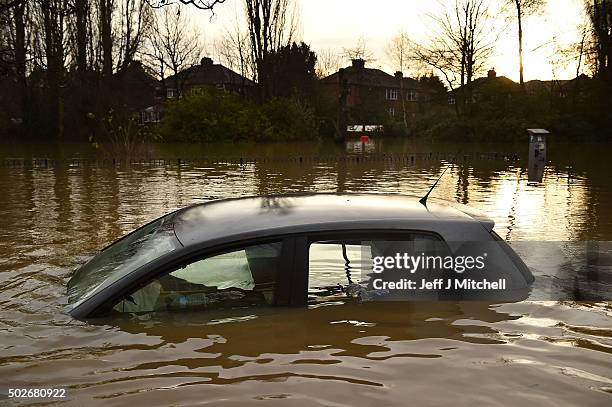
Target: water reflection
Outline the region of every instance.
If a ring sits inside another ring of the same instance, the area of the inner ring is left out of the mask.
[[[350,139],[345,142],[346,152],[351,153],[371,153],[377,151],[377,146],[380,151],[382,141],[373,139],[368,136],[363,136],[360,138]]]

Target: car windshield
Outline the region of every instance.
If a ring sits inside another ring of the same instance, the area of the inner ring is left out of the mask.
[[[178,248],[180,244],[174,235],[173,224],[174,212],[148,224],[121,239],[105,249],[93,258],[76,272],[68,284],[68,304],[74,304],[87,298],[103,285],[107,286],[115,282],[132,271]]]

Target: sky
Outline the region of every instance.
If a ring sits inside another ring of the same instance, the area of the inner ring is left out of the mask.
[[[374,56],[366,65],[392,73],[397,70],[391,63],[385,52],[386,46],[398,32],[403,31],[413,40],[422,43],[435,28],[429,15],[445,4],[453,4],[454,0],[295,0],[300,14],[300,39],[307,43],[316,51],[328,50],[341,54],[343,49],[355,47],[360,40],[364,41],[367,48]],[[525,80],[540,79],[568,79],[576,76],[576,61],[568,62],[560,56],[559,49],[580,41],[581,33],[579,26],[585,22],[583,0],[549,0],[542,13],[528,18],[523,22]],[[215,8],[213,16],[208,12],[185,7],[192,23],[203,33],[208,54],[215,59],[214,44],[232,24],[236,15],[242,16],[242,0],[228,0]],[[516,21],[499,17],[495,21],[495,27],[499,33],[495,46],[495,53],[487,63],[488,67],[496,69],[497,73],[518,81],[518,46]],[[489,0],[488,4],[492,15],[501,16],[499,7],[503,0]]]

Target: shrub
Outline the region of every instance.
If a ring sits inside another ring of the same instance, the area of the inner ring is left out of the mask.
[[[179,100],[168,103],[165,114],[159,129],[161,135],[165,141],[200,142],[227,141],[251,138],[253,129],[259,129],[267,127],[262,118],[254,111],[255,107],[245,102],[235,95],[212,91],[206,91],[196,95],[191,95]]]
[[[270,140],[291,140],[312,138],[318,136],[318,128],[316,119],[313,111],[309,106],[302,102],[295,96],[290,98],[274,98],[263,105],[263,113],[271,124],[266,138]]]
[[[525,119],[513,117],[502,117],[498,119],[492,119],[452,117],[431,126],[425,131],[425,135],[433,139],[449,141],[471,141],[475,142],[498,141],[516,141],[526,137],[526,129],[532,127],[543,127],[529,122]]]
[[[274,98],[260,106],[237,95],[208,90],[197,95],[193,95],[168,103],[164,117],[159,127],[160,134],[165,141],[196,142],[204,142],[250,140],[256,141],[277,140],[288,140],[309,138],[317,135],[318,131],[316,118],[312,110],[297,98]]]
[[[384,124],[384,136],[389,137],[407,137],[410,133],[409,129],[405,125],[402,121],[389,120],[388,122]]]

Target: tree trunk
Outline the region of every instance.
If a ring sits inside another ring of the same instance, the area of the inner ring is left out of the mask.
[[[125,3],[124,17],[125,21],[125,31],[123,41],[124,41],[123,60],[121,64],[120,69],[127,69],[133,58],[132,47],[133,36],[132,29],[132,18],[131,20],[132,3],[128,0]]]
[[[59,111],[60,107],[59,98],[59,64],[57,56],[57,48],[55,42],[56,36],[55,31],[57,27],[56,14],[52,12],[52,6],[50,0],[43,0],[41,3],[43,13],[44,43],[47,67],[46,72],[46,81],[48,97],[48,101],[47,105],[48,111],[49,127],[50,133],[54,136],[58,136],[59,132]]]
[[[87,67],[87,23],[86,19],[87,15],[87,7],[88,5],[87,0],[75,0],[76,28],[76,56],[77,70],[81,80],[83,80]]]
[[[102,47],[102,59],[103,57],[102,69],[103,77],[109,81],[112,76],[112,29],[111,25],[112,17],[112,0],[100,0],[100,31]]]
[[[406,110],[405,102],[406,96],[404,93],[404,89],[403,84],[404,83],[403,78],[403,73],[399,78],[400,98],[401,98],[402,114],[403,124],[404,124],[406,131],[408,128]]]
[[[602,43],[602,70],[605,79],[610,80],[610,73],[612,54],[611,56],[612,46],[612,38],[610,34],[610,18],[612,18],[612,13],[608,8],[610,5],[607,0],[602,0],[602,8],[601,12],[602,16],[602,25],[601,30],[603,34],[601,39]]]
[[[524,87],[524,77],[523,54],[523,40],[522,19],[522,15],[521,4],[519,0],[515,0],[516,5],[517,9],[518,29],[519,54],[519,68],[520,84],[523,89]]]
[[[15,59],[16,75],[19,91],[19,103],[21,110],[21,118],[27,129],[27,125],[29,117],[28,113],[29,109],[28,94],[26,78],[26,53],[25,30],[24,16],[26,2],[21,2],[15,6],[14,12],[15,26]]]

